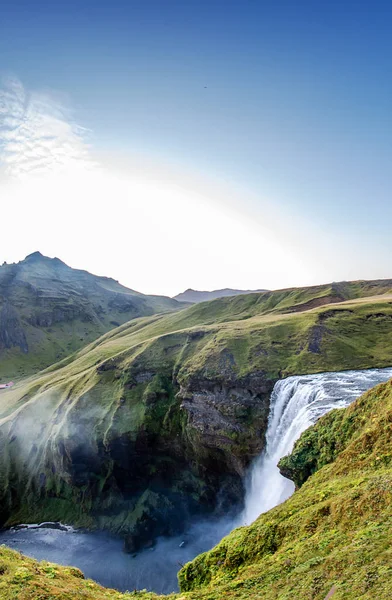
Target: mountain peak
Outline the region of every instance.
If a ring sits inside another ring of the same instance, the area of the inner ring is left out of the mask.
[[[46,257],[41,253],[42,252],[36,251],[26,256],[24,260],[27,261],[34,261],[41,260],[48,257]]]
[[[29,374],[43,368],[77,350],[112,329],[132,319],[180,309],[184,307],[174,300],[164,297],[144,295],[121,285],[113,279],[94,275],[85,270],[73,269],[58,258],[51,258],[36,250],[17,263],[0,265],[0,376],[9,378],[23,374]]]
[[[36,251],[26,256],[22,263],[44,263],[51,266],[55,267],[56,266],[60,266],[67,267],[66,263],[65,263],[56,257],[52,258],[44,255],[39,251]]]

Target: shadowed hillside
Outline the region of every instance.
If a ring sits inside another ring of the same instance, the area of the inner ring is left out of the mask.
[[[184,306],[170,298],[144,295],[124,287],[112,279],[93,275],[85,271],[72,269],[57,258],[51,259],[36,252],[17,264],[4,264],[0,268],[0,377],[11,378],[36,372],[80,348],[109,330],[133,318],[178,309]]]

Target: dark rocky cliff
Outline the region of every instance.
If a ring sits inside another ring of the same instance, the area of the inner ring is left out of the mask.
[[[34,397],[15,417],[0,428],[2,456],[0,475],[2,486],[2,523],[46,519],[60,519],[87,526],[107,528],[125,535],[127,550],[132,551],[149,544],[156,536],[180,532],[192,516],[218,510],[224,512],[242,499],[243,476],[248,463],[262,450],[267,419],[270,384],[261,373],[242,378],[232,374],[223,381],[197,377],[182,385],[172,375],[132,368],[125,370],[112,360],[96,368],[94,387],[79,395],[75,387],[68,393],[71,404],[49,392]]]

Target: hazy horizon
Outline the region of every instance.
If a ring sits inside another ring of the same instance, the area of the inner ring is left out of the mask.
[[[6,0],[0,25],[0,194],[2,209],[0,261],[16,262],[37,249],[47,256],[57,256],[72,267],[115,278],[124,285],[145,293],[173,296],[191,287],[196,290],[282,288],[314,285],[333,281],[389,278],[392,253],[389,225],[392,213],[390,101],[392,86],[386,75],[392,64],[392,43],[388,25],[392,7],[387,2],[333,3],[318,8],[309,0],[297,5],[281,0],[273,4],[230,1],[151,2],[75,3],[48,5],[41,0],[31,4],[24,0],[16,6]]]
[[[200,293],[207,293],[231,289],[229,290],[240,291],[255,293],[259,293],[284,290],[290,288],[274,288],[256,289],[234,288],[229,286],[225,286],[221,288],[203,289],[188,288],[180,290],[170,296],[168,296],[173,298],[184,293],[185,292],[192,291]],[[138,292],[148,294],[144,290],[140,290],[126,284],[122,281],[120,281],[114,278],[108,273],[92,272],[80,266],[76,267],[67,263],[64,263],[71,268],[89,272],[93,275],[100,277],[105,277],[115,279],[115,281],[128,288]],[[8,264],[15,264],[22,262],[32,254],[38,253],[47,258],[53,259],[56,258],[64,262],[60,256],[47,256],[38,249],[27,255],[15,261],[4,261]],[[301,287],[306,287],[321,286],[336,283],[342,283],[350,280],[331,280],[332,281],[319,281],[318,283],[314,283],[309,286],[289,286],[294,288]],[[152,292],[148,292],[149,295],[165,295]],[[392,278],[391,277],[379,278],[387,280]],[[360,281],[358,280],[351,280],[352,281]]]

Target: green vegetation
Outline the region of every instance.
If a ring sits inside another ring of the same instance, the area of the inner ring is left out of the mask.
[[[88,600],[131,600],[137,598],[141,600],[151,600],[157,597],[153,594],[140,592],[136,596],[133,592],[125,594],[103,588],[94,582],[85,578],[79,569],[72,567],[64,567],[43,561],[39,563],[1,545],[0,550],[0,599],[5,600],[52,600],[56,599],[69,600],[81,599]]]
[[[177,533],[186,522],[187,515],[214,510],[218,490],[224,488],[228,504],[242,495],[242,476],[247,465],[263,448],[269,405],[269,395],[276,380],[287,375],[333,370],[388,366],[392,364],[392,304],[391,281],[347,283],[245,295],[197,304],[181,311],[138,318],[117,327],[60,362],[0,393],[0,524],[59,520],[83,527],[107,529],[123,535],[130,553],[149,544],[156,535]],[[316,443],[290,470],[294,479],[300,484],[340,448],[336,445],[322,453]],[[200,571],[194,564],[182,576],[184,590],[215,579],[214,555],[209,554]],[[263,535],[270,552],[280,544],[281,528],[275,526]],[[251,544],[246,543],[245,555],[253,552]],[[238,544],[245,549],[241,531]],[[104,280],[111,289],[116,283]]]

